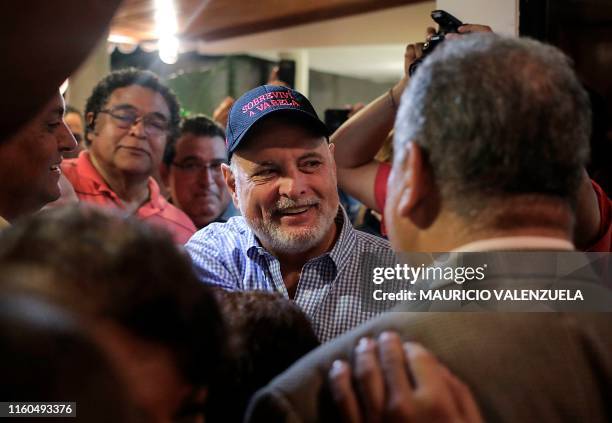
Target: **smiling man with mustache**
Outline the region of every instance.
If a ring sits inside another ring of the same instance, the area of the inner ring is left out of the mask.
[[[80,200],[104,206],[122,209],[149,223],[169,231],[177,243],[185,243],[195,231],[195,227],[187,215],[166,201],[160,194],[159,186],[152,176],[160,164],[163,152],[168,139],[177,135],[179,120],[179,104],[174,94],[152,72],[133,69],[112,72],[96,85],[86,105],[86,137],[90,144],[89,150],[81,152],[77,159],[69,160],[62,165],[62,169],[74,188]]]
[[[291,299],[310,317],[317,336],[323,341],[330,339],[366,320],[381,310],[366,308],[362,302],[364,273],[370,264],[391,263],[393,256],[386,241],[353,229],[346,213],[339,204],[333,146],[328,143],[328,130],[318,117],[311,104],[301,93],[285,87],[266,85],[247,92],[234,104],[229,114],[226,136],[230,163],[220,166],[235,205],[243,216],[230,218],[227,223],[213,223],[196,233],[186,246],[202,282],[229,290],[260,290],[278,292]]]

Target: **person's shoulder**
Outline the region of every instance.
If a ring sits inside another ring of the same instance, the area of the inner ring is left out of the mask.
[[[214,222],[199,230],[193,235],[192,240],[197,242],[218,244],[220,248],[223,245],[227,246],[239,243],[247,238],[250,234],[250,230],[246,222],[242,216],[235,216],[230,218],[225,222]]]
[[[160,217],[177,225],[191,232],[192,234],[196,232],[196,228],[192,221],[187,214],[177,207],[170,203],[162,197],[159,201],[163,203],[163,206],[160,210]]]
[[[89,155],[87,151],[82,151],[77,158],[68,159],[62,160],[61,167],[62,172],[72,185],[78,195],[83,194],[92,194],[97,193],[98,189],[101,184],[102,178],[100,174],[94,168],[89,159]]]
[[[66,159],[62,160],[61,164],[61,168],[62,172],[67,178],[76,177],[78,174],[78,161],[77,157],[72,159]]]
[[[69,168],[73,168],[77,166],[78,164],[78,158],[70,158],[68,159],[63,159],[61,163],[61,167],[64,168],[64,167]]]
[[[184,246],[196,266],[207,269],[211,268],[211,264],[220,263],[225,267],[234,268],[242,263],[246,260],[248,250],[251,245],[253,236],[241,216],[231,218],[226,222],[222,223],[218,222],[212,223],[201,229],[194,234]]]

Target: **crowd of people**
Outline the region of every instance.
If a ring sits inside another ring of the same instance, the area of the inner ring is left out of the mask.
[[[587,171],[592,122],[590,99],[565,56],[554,47],[532,40],[496,35],[485,25],[465,25],[432,53],[411,78],[407,69],[422,55],[422,44],[406,47],[404,78],[350,118],[332,135],[306,96],[278,81],[251,89],[236,100],[226,99],[211,119],[201,114],[181,119],[179,100],[153,72],[133,68],[113,71],[95,85],[82,113],[66,104],[59,90],[35,111],[15,110],[20,128],[3,127],[0,139],[0,328],[3,383],[1,402],[76,401],[78,416],[87,421],[352,421],[461,422],[502,421],[610,421],[606,395],[612,383],[612,338],[606,313],[419,313],[407,302],[384,314],[390,304],[368,302],[368,275],[373,267],[393,267],[399,253],[510,251],[533,252],[610,252],[612,240],[612,201]],[[356,230],[340,200],[339,189],[351,195],[382,217],[380,236]],[[557,283],[554,270],[525,263],[521,270],[510,264],[487,277],[549,286]],[[392,133],[392,161],[380,162],[374,158]]]

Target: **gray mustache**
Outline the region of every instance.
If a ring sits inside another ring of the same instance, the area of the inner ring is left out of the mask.
[[[277,201],[272,210],[273,213],[282,212],[287,209],[301,207],[310,206],[319,204],[319,200],[315,198],[296,201],[286,197],[283,197]]]

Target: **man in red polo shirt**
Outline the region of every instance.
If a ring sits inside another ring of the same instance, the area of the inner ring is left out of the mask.
[[[90,149],[82,152],[77,159],[65,161],[62,170],[73,186],[80,200],[104,206],[122,209],[153,225],[164,228],[170,232],[177,243],[185,243],[195,231],[195,227],[189,217],[161,196],[158,184],[151,176],[159,166],[168,137],[176,136],[180,119],[178,101],[170,89],[163,85],[156,75],[148,71],[129,69],[111,73],[98,83],[87,102],[85,116],[87,124],[85,135]]]

